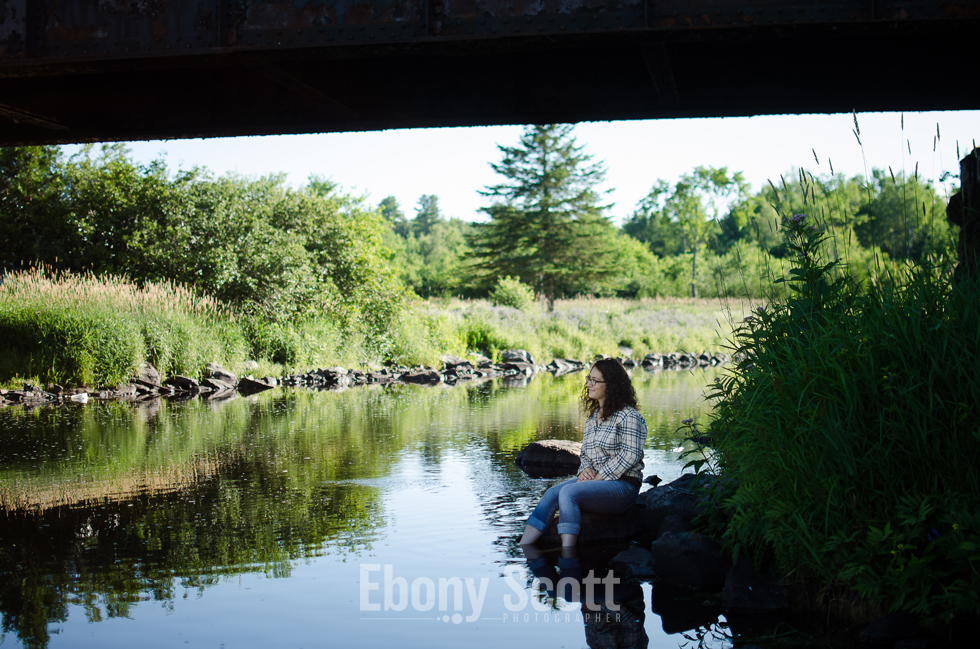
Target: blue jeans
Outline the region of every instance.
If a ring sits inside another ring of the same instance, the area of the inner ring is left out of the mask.
[[[575,478],[556,485],[547,490],[527,521],[528,525],[543,532],[550,526],[556,511],[560,511],[560,521],[557,527],[557,533],[578,535],[581,528],[581,509],[596,513],[610,514],[624,512],[635,500],[639,490],[628,482],[621,480],[603,480],[599,479],[580,482]]]

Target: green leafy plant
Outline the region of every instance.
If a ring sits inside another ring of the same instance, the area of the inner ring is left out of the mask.
[[[493,304],[497,306],[507,306],[523,310],[528,308],[534,304],[534,292],[531,287],[521,283],[519,279],[510,276],[506,276],[499,279],[490,295],[490,299]]]

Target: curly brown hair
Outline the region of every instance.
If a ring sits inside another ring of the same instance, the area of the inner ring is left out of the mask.
[[[598,401],[589,398],[587,386],[583,388],[582,398],[582,406],[587,418],[597,413],[601,419],[607,419],[616,412],[628,406],[637,408],[637,399],[635,390],[632,385],[630,377],[621,363],[613,357],[597,360],[590,369],[598,369],[605,382],[605,396],[602,406],[602,412],[599,413],[600,405]]]

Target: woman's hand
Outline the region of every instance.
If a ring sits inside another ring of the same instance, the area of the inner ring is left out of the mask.
[[[592,480],[599,479],[598,473],[594,469],[590,467],[583,470],[578,476],[578,481],[587,481]]]

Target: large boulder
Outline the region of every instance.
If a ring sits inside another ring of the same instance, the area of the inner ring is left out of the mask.
[[[165,381],[165,385],[171,386],[178,390],[187,391],[199,391],[199,384],[197,380],[187,377],[179,375],[176,375],[169,378]]]
[[[257,379],[251,376],[240,379],[238,386],[238,390],[243,394],[252,394],[273,388],[277,385],[277,380],[273,377],[266,377]]]
[[[698,498],[692,488],[694,482],[699,478],[694,474],[685,474],[671,483],[653,488],[639,494],[635,504],[645,509],[646,532],[652,535],[656,534],[665,518],[672,515],[677,516],[689,524],[698,511]]]
[[[446,369],[442,372],[445,382],[449,384],[454,384],[459,381],[467,381],[479,378],[477,371],[469,363],[457,365],[452,369]]]
[[[515,459],[515,463],[523,467],[546,467],[553,468],[558,467],[569,469],[571,473],[576,473],[580,463],[581,443],[565,440],[543,440],[530,443],[518,453]]]
[[[685,368],[699,366],[699,360],[698,356],[694,354],[684,353],[680,353],[677,358],[680,366]]]
[[[661,362],[661,366],[665,369],[670,369],[678,366],[679,362],[679,354],[675,352],[670,352],[672,353],[661,354],[660,358]]]
[[[202,380],[201,385],[216,391],[220,391],[233,390],[237,382],[237,378],[234,383],[224,381],[218,378],[213,378],[209,377]]]
[[[139,381],[151,384],[156,386],[160,386],[160,376],[158,371],[149,363],[142,363],[137,370],[133,378]]]
[[[663,367],[662,355],[655,353],[648,353],[641,362],[644,368],[651,369],[659,368]]]
[[[318,370],[315,374],[318,384],[339,388],[347,388],[352,382],[352,375],[344,368],[328,368]]]
[[[621,514],[601,515],[583,512],[583,529],[578,542],[621,540],[629,540],[644,536],[654,537],[659,532],[674,532],[676,536],[690,529],[690,522],[698,512],[698,500],[691,488],[696,475],[686,474],[668,485],[657,487],[640,493],[635,503]],[[514,462],[531,477],[558,477],[562,475],[572,475],[578,471],[578,458],[581,448],[580,443],[561,440],[544,440],[530,444],[517,455]],[[545,535],[545,541],[559,541],[554,524]],[[721,587],[725,577],[723,572],[717,585]],[[587,519],[593,522],[588,526],[584,523]],[[720,546],[715,548],[720,554]]]
[[[445,354],[440,357],[446,370],[454,370],[459,368],[473,369],[473,365],[467,360],[463,358],[449,354]]]
[[[479,353],[471,351],[467,351],[468,355],[473,358],[474,364],[478,367],[482,367],[487,366],[492,364],[491,359]]]
[[[524,349],[517,349],[515,350],[504,350],[500,352],[501,361],[505,363],[523,363],[531,365],[535,365],[535,361],[532,355]]]
[[[514,372],[528,376],[534,374],[536,367],[535,365],[523,362],[502,362],[499,367],[503,370],[510,372]]]
[[[238,376],[227,370],[217,363],[210,363],[205,367],[204,374],[206,378],[214,379],[228,385],[235,386],[238,382]]]
[[[715,539],[691,532],[679,534],[666,533],[651,544],[651,562],[654,573],[659,579],[695,590],[702,591],[720,588],[725,584],[730,565],[723,555],[721,545]]]
[[[400,379],[406,383],[434,385],[443,382],[443,375],[437,371],[433,370],[418,370],[403,374]]]
[[[133,384],[118,384],[115,389],[115,394],[121,397],[135,397],[138,391],[137,386]]]
[[[573,372],[579,371],[584,368],[584,364],[578,361],[571,359],[561,359],[555,358],[545,369],[549,372],[553,373],[556,377]]]
[[[659,538],[668,533],[678,535],[693,531],[692,525],[685,519],[675,514],[671,514],[664,518],[658,529],[656,538]]]

